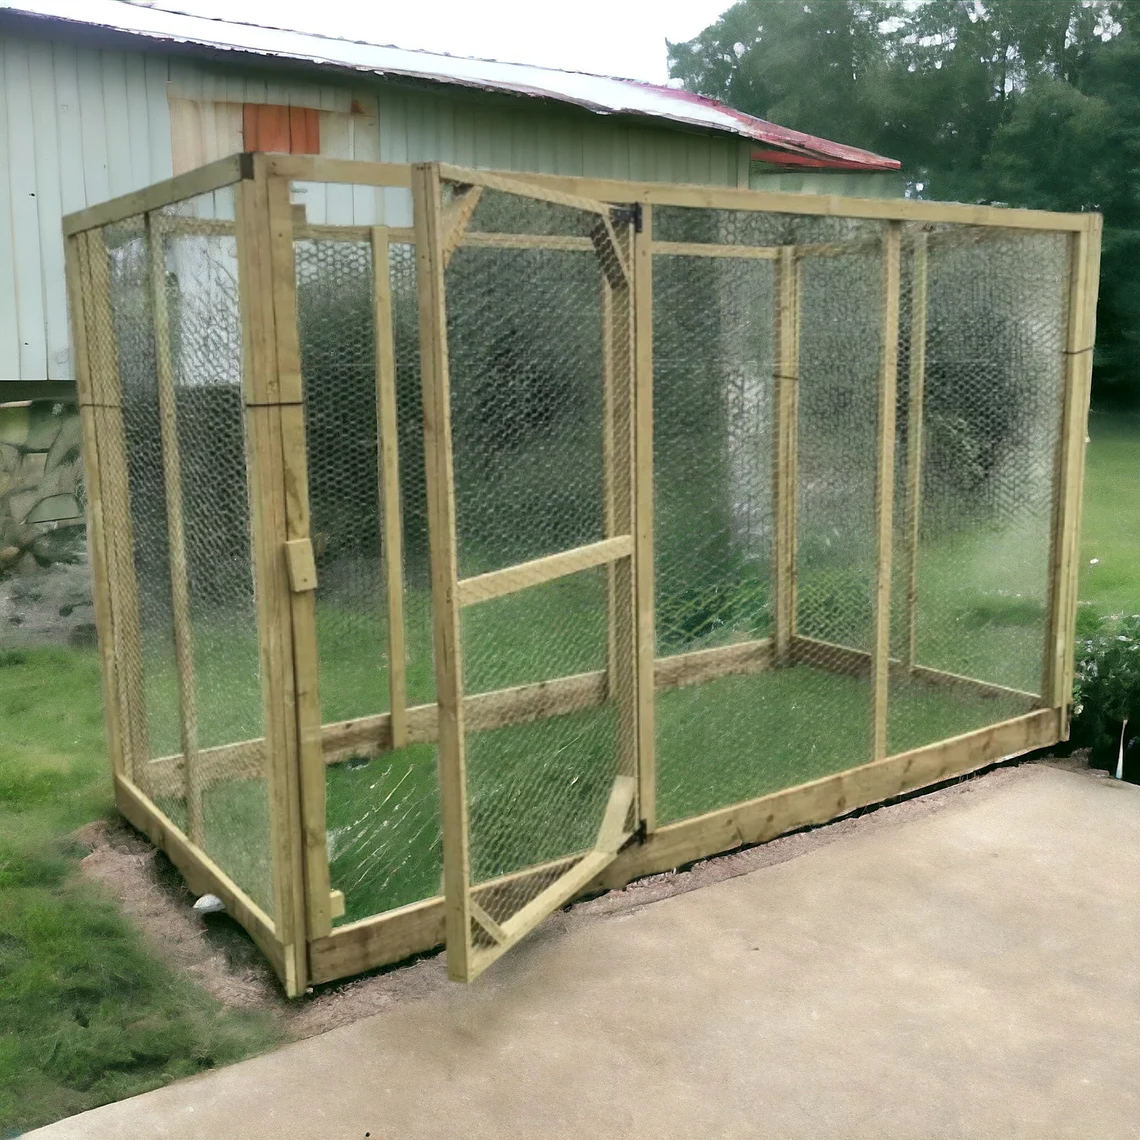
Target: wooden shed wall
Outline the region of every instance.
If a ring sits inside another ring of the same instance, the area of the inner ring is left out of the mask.
[[[314,80],[312,72],[215,64],[185,55],[105,50],[64,41],[0,34],[0,380],[67,380],[71,377],[60,216],[171,176],[177,157],[213,158],[233,150],[232,114],[224,108],[245,103],[277,103],[321,109],[322,154],[406,163],[434,159],[478,167],[723,185],[748,185],[749,145],[745,140],[640,124],[540,102],[444,88],[425,90],[378,80]],[[371,205],[358,193],[329,198],[315,186],[307,198],[313,220],[406,222],[407,205],[398,193]]]

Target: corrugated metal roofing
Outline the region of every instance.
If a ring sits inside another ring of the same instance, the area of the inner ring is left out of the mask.
[[[276,57],[332,68],[437,82],[553,100],[576,105],[597,113],[638,115],[740,136],[774,149],[755,155],[763,161],[780,163],[782,154],[802,165],[841,169],[892,170],[900,166],[896,160],[785,128],[730,108],[712,99],[681,90],[636,81],[528,65],[460,57],[333,38],[287,30],[224,21],[110,0],[0,0],[0,10],[27,16],[234,53]]]

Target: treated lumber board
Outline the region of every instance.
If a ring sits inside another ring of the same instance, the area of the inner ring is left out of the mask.
[[[779,246],[762,247],[741,245],[656,240],[652,244],[652,253],[656,256],[674,256],[774,260],[779,256]]]
[[[252,170],[247,156],[235,154],[183,174],[153,184],[147,187],[64,216],[63,229],[65,235],[70,235],[159,209],[165,206],[228,186],[250,176]]]
[[[180,451],[177,424],[177,406],[166,287],[165,249],[162,233],[154,228],[155,213],[147,213],[146,218],[148,272],[155,351],[156,381],[165,500],[168,559],[172,606],[172,621],[179,701],[183,786],[190,840],[200,848],[204,846],[204,829],[201,780],[198,768],[198,731],[188,564],[186,550]]]
[[[441,223],[443,234],[442,244],[444,268],[449,264],[454,253],[463,242],[465,234],[483,193],[483,187],[471,186],[453,200],[442,214]]]
[[[264,160],[255,155],[254,178],[240,182],[235,195],[235,209],[243,349],[243,386],[250,494],[252,556],[255,576],[265,753],[270,758],[265,771],[270,827],[270,854],[274,869],[274,925],[282,945],[282,980],[290,996],[297,996],[307,985],[305,953],[306,916],[299,832],[293,793],[298,749],[293,666],[293,635],[288,572],[281,546],[286,539],[284,464],[267,181]]]
[[[654,667],[655,655],[653,446],[654,432],[653,389],[653,209],[647,205],[642,208],[642,226],[634,235],[633,322],[634,363],[633,434],[635,551],[633,560],[636,621],[636,670],[638,757],[638,811],[645,830],[651,833],[656,825],[656,781]]]
[[[854,811],[1059,741],[1059,711],[1046,708],[973,732],[723,809],[659,828],[642,843],[631,844],[579,891],[583,894],[620,887],[637,878],[674,869],[723,852],[768,841],[792,830],[824,823]],[[330,937],[310,944],[313,981],[327,981],[396,962],[439,946],[444,940],[444,899],[437,897],[336,929]]]
[[[513,173],[511,179],[532,183],[552,192],[612,203],[638,202],[668,206],[683,206],[730,210],[754,210],[781,213],[904,221],[956,223],[966,225],[1052,231],[1078,231],[1084,228],[1087,215],[905,199],[852,198],[843,196],[761,191],[741,188],[631,181],[535,173]]]
[[[505,175],[479,170],[469,169],[442,163],[437,165],[438,177],[449,182],[474,185],[527,198],[537,199],[585,212],[600,215],[608,220],[610,207],[606,202],[548,187],[544,184],[520,179],[514,175]]]
[[[463,237],[462,246],[473,248],[534,249],[573,252],[592,252],[596,249],[594,243],[589,237],[568,235],[548,235],[520,234],[478,231],[469,231]]]
[[[219,783],[234,780],[265,779],[265,738],[260,738],[198,750],[198,763],[199,780],[202,791]],[[181,794],[184,775],[184,760],[181,753],[154,759],[147,763],[147,782],[154,796],[176,796]]]
[[[147,836],[153,844],[166,854],[183,875],[192,892],[199,895],[214,893],[225,903],[227,912],[246,930],[269,960],[278,975],[283,981],[286,975],[285,948],[278,937],[273,920],[199,848],[133,784],[122,776],[115,776],[115,796],[117,809],[132,825]]]
[[[771,668],[774,663],[774,642],[770,639],[761,639],[675,655],[656,659],[654,669],[654,683],[657,690],[695,685],[726,676],[758,673]]]
[[[306,558],[302,570],[314,588],[290,591],[297,754],[295,763],[284,757],[279,771],[284,797],[281,805],[296,850],[282,850],[281,857],[294,881],[293,893],[305,916],[308,936],[322,936],[331,930],[330,892],[326,834],[325,776],[322,749],[318,643],[316,627],[315,565],[310,567]],[[278,385],[281,399],[280,420],[284,494],[285,545],[291,569],[297,554],[311,554],[307,454],[297,310],[293,230],[294,218],[289,181],[272,176],[267,179],[266,196]]]
[[[774,371],[773,379],[776,436],[772,485],[775,534],[773,553],[776,601],[775,610],[775,656],[777,665],[787,664],[796,622],[796,508],[797,504],[800,277],[794,245],[780,246],[776,269],[775,293],[776,297]]]
[[[882,362],[878,398],[875,498],[876,540],[876,582],[874,598],[874,636],[872,650],[872,759],[881,759],[887,755],[890,647],[890,612],[893,559],[893,506],[894,494],[898,349],[899,338],[901,227],[898,222],[890,222],[884,246],[882,278],[883,300]]]
[[[398,444],[398,423],[396,389],[395,339],[390,274],[389,232],[387,227],[377,226],[371,230],[371,240],[374,286],[376,408],[379,436],[378,454],[380,499],[379,505],[383,537],[382,567],[385,584],[388,625],[388,662],[389,702],[393,747],[402,747],[407,741],[406,667],[402,533]]]
[[[413,166],[406,164],[377,162],[316,156],[269,154],[262,157],[268,175],[292,180],[402,188],[410,188]]]
[[[65,271],[70,313],[81,430],[81,442],[86,498],[86,529],[92,593],[100,658],[105,738],[113,775],[125,775],[125,754],[122,736],[120,679],[114,648],[114,634],[108,578],[108,556],[103,505],[102,470],[99,454],[95,410],[92,406],[92,379],[87,331],[85,254],[81,249],[86,240],[73,235],[65,240]]]
[[[284,544],[291,589],[295,594],[315,590],[318,584],[314,553],[311,541],[307,538],[289,539]]]
[[[460,607],[476,604],[578,572],[607,564],[631,556],[633,548],[633,538],[625,534],[469,578],[459,580],[457,584],[458,603]]]
[[[909,667],[917,663],[918,565],[920,540],[924,418],[928,285],[928,254],[926,234],[917,234],[913,244],[908,379],[906,524],[905,528],[907,573],[906,594],[905,662]]]
[[[624,254],[609,216],[605,213],[600,215],[590,233],[590,237],[603,272],[611,287],[618,287],[628,283],[630,271]]]
[[[469,880],[469,856],[463,691],[460,664],[460,633],[446,313],[445,308],[440,169],[436,164],[419,164],[412,169],[413,210],[416,232],[417,291],[419,312],[428,516],[439,742],[438,746],[444,850],[444,879],[449,977],[464,981],[470,974],[472,950]]]

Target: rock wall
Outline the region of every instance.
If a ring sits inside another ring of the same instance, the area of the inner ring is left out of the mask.
[[[86,549],[79,415],[74,405],[42,401],[0,406],[0,646],[25,646],[41,644],[86,644],[94,642],[94,623]]]

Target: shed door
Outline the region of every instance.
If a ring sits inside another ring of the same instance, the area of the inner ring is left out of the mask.
[[[638,820],[636,691],[634,669],[631,211],[531,188],[521,181],[471,173],[461,182],[425,165],[414,176],[432,560],[449,974],[468,981],[599,875],[631,836]]]

